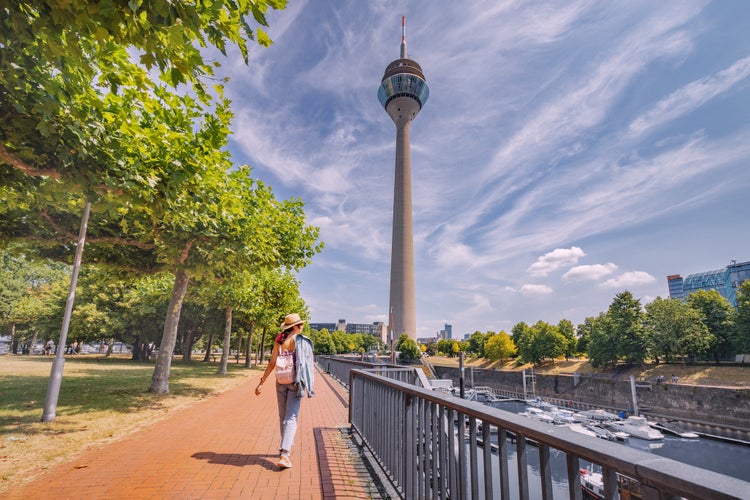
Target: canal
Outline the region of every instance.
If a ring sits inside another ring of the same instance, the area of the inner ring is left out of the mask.
[[[662,441],[648,441],[631,437],[628,441],[620,444],[650,453],[737,478],[750,482],[750,447],[737,444],[702,438],[689,439],[666,435]],[[551,450],[551,467],[554,498],[568,498],[565,454],[556,450]],[[539,471],[539,456],[537,447],[529,446],[527,450],[530,498],[541,498],[541,483]],[[494,403],[493,406],[497,408],[519,414],[527,406],[520,402]],[[517,470],[515,446],[510,446],[508,450],[509,471]],[[511,498],[518,494],[517,476],[511,472],[510,485]],[[499,477],[494,474],[493,481],[493,491],[499,491]],[[497,454],[493,452],[493,470],[498,471]],[[493,444],[496,444],[497,435],[493,433]],[[591,465],[583,461],[582,467],[588,467]],[[750,490],[746,494],[750,499]],[[478,457],[481,462],[481,452]]]

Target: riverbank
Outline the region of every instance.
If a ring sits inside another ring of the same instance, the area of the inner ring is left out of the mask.
[[[464,379],[469,386],[484,386],[503,394],[513,394],[515,398],[531,394],[558,404],[584,409],[597,407],[618,413],[635,411],[660,421],[676,419],[702,433],[746,441],[750,440],[750,379],[750,366],[661,365],[611,370],[593,370],[585,360],[559,361],[542,366],[509,366],[495,367],[477,359],[464,362]],[[457,360],[448,358],[429,358],[436,377],[451,379],[456,385],[460,377]],[[660,384],[656,377],[664,375],[666,381]],[[671,381],[672,372],[679,378],[676,383]],[[636,384],[629,383],[632,375]],[[526,379],[521,373],[525,369]]]
[[[670,381],[672,374],[677,376],[680,384],[730,388],[750,388],[750,364],[740,365],[716,364],[686,364],[676,363],[627,367],[618,367],[614,369],[595,368],[585,359],[558,360],[540,365],[525,364],[519,366],[514,359],[504,363],[491,361],[481,358],[465,358],[463,366],[491,370],[513,372],[532,371],[540,375],[557,375],[588,374],[618,380],[628,380],[632,374],[637,380],[653,380],[662,375],[666,381]],[[435,366],[459,367],[458,357],[451,358],[439,356],[431,356],[424,359]]]

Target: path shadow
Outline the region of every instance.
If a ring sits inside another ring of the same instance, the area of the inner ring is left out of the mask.
[[[191,457],[198,460],[204,460],[211,464],[237,466],[237,467],[252,466],[260,466],[268,470],[277,470],[276,462],[278,459],[278,455],[260,454],[217,453],[208,451],[194,453]]]

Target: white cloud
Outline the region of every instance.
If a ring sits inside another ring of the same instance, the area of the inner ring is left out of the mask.
[[[568,249],[559,248],[545,254],[537,259],[537,261],[529,267],[527,271],[531,276],[538,277],[545,277],[550,273],[562,267],[577,263],[580,258],[586,255],[581,248],[574,246]]]
[[[750,76],[750,57],[746,57],[737,61],[730,67],[717,73],[692,82],[682,87],[655,104],[652,109],[632,122],[628,130],[633,134],[642,134],[648,131],[689,113],[697,109],[713,98],[731,89]]]
[[[579,281],[584,280],[598,280],[605,276],[612,274],[613,272],[617,270],[617,266],[613,263],[609,263],[604,265],[600,264],[592,265],[585,265],[573,267],[562,276],[563,279],[567,279]]]
[[[657,279],[645,271],[631,271],[631,272],[627,272],[615,278],[610,279],[601,284],[602,287],[611,288],[625,288],[653,283]]]
[[[550,295],[554,290],[550,287],[546,285],[536,284],[524,284],[520,289],[520,292],[524,295],[529,296]]]

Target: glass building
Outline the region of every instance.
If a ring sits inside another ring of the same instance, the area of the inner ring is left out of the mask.
[[[733,307],[737,308],[737,290],[744,281],[750,278],[750,261],[739,263],[732,261],[729,265],[722,269],[698,273],[689,275],[683,279],[680,275],[671,275],[667,277],[669,289],[670,298],[686,299],[691,293],[701,290],[715,290],[728,300]]]
[[[683,291],[683,283],[684,281],[681,275],[677,274],[678,275],[673,275],[667,276],[668,283],[669,293],[670,298],[680,299],[684,300],[685,298]]]

